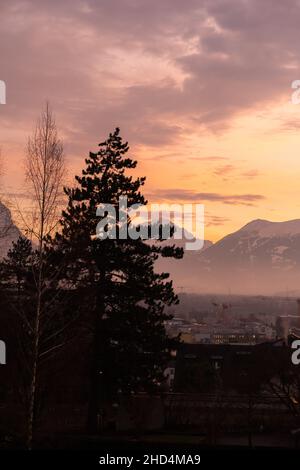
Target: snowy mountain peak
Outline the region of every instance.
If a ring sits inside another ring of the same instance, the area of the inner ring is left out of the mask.
[[[17,240],[21,234],[20,230],[13,223],[10,210],[2,203],[0,201],[0,259],[6,256],[7,252],[11,248],[12,242]]]
[[[248,294],[273,294],[287,289],[299,291],[300,287],[300,219],[291,220],[282,222],[274,222],[261,219],[257,219],[250,222],[235,232],[226,236],[198,254],[191,252],[193,256],[184,256],[183,260],[178,260],[172,264],[170,262],[165,268],[165,272],[170,272],[175,286],[183,286],[190,292],[226,292],[230,290],[235,293]]]
[[[243,232],[254,234],[261,237],[278,237],[290,235],[296,235],[300,234],[300,219],[296,219],[287,221],[279,222],[274,222],[262,219],[257,219],[250,222],[240,229],[236,234]]]

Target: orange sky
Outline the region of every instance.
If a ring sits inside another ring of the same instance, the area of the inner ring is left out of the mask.
[[[263,11],[258,0],[195,1],[163,0],[155,4],[151,0],[96,2],[92,0],[42,1],[4,0],[1,13],[0,36],[0,79],[5,80],[7,88],[7,105],[0,105],[0,142],[5,170],[2,193],[9,197],[23,192],[24,180],[22,161],[27,138],[46,100],[50,101],[55,113],[59,129],[64,141],[70,177],[81,169],[83,159],[115,126],[120,126],[122,135],[129,140],[133,156],[139,160],[138,173],[147,176],[145,192],[151,202],[192,202],[205,204],[205,238],[215,241],[257,217],[277,221],[299,218],[298,186],[300,138],[298,132],[300,117],[300,105],[291,104],[291,82],[300,78],[298,43],[300,12],[297,1],[277,2],[265,1]]]

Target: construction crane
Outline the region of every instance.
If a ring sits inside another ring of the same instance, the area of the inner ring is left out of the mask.
[[[212,304],[215,308],[216,317],[220,322],[225,320],[226,318],[226,316],[225,311],[230,310],[232,306],[230,303],[226,303],[222,302],[220,303],[213,301],[212,300]]]

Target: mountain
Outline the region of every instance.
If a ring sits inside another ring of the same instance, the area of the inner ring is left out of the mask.
[[[198,251],[185,251],[183,259],[161,258],[156,262],[156,271],[169,272],[177,291],[184,291],[188,293],[201,293],[264,294],[271,295],[279,293],[284,294],[288,292],[295,295],[300,295],[300,219],[281,222],[274,222],[258,219],[250,222],[237,231],[226,236],[214,244],[206,239],[202,249]],[[5,256],[13,241],[21,235],[20,230],[13,223],[10,211],[4,204],[0,203],[0,258]],[[174,237],[161,243],[167,245],[171,244],[184,248],[187,241],[193,241],[188,238],[179,241]]]
[[[13,223],[10,210],[2,203],[0,201],[0,259],[6,256],[7,253],[12,244],[12,242],[17,240],[21,234],[20,230]]]
[[[191,288],[194,292],[198,292],[197,285],[199,273],[199,267],[201,264],[200,257],[203,252],[214,244],[208,240],[204,240],[203,247],[199,250],[191,251],[193,250],[186,250],[182,259],[164,258],[160,257],[156,263],[156,268],[157,272],[166,272],[170,273],[170,277],[174,282],[175,288],[187,291]],[[185,229],[184,233],[185,237],[181,240],[173,237],[162,242],[157,242],[161,246],[174,245],[177,247],[185,249],[186,243],[190,243],[196,241],[192,234]],[[175,233],[179,228],[175,226]]]
[[[258,219],[249,223],[237,231],[226,236],[216,243],[197,253],[192,251],[187,254],[187,261],[183,262],[179,260],[175,271],[170,263],[169,271],[176,287],[182,286],[184,290],[200,293],[207,292],[254,294],[273,294],[278,292],[293,291],[300,292],[300,219],[282,222],[274,222]],[[186,264],[188,264],[188,271],[186,274]],[[169,267],[164,266],[167,272]]]

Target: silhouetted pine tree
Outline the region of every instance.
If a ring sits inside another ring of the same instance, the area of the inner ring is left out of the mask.
[[[3,298],[14,310],[17,314],[19,318],[25,317],[30,309],[32,302],[32,294],[34,282],[34,274],[35,258],[31,243],[27,238],[20,236],[17,240],[12,242],[12,245],[7,254],[6,258],[3,259],[0,264],[0,271],[2,294]],[[28,324],[26,330],[29,335]]]
[[[91,431],[95,430],[99,405],[113,398],[118,391],[124,393],[140,390],[153,390],[161,382],[164,366],[170,356],[170,352],[177,344],[177,339],[170,339],[165,332],[164,321],[170,318],[165,312],[165,307],[179,302],[166,273],[157,274],[154,270],[154,262],[160,255],[181,258],[183,254],[182,250],[174,247],[161,247],[156,243],[152,245],[140,239],[101,239],[96,237],[96,227],[100,220],[96,213],[97,207],[102,203],[118,205],[120,196],[128,196],[128,206],[147,203],[140,191],[146,178],[134,178],[127,171],[136,168],[137,162],[126,156],[129,148],[127,143],[123,143],[118,129],[104,142],[100,144],[98,153],[90,153],[81,176],[76,176],[77,187],[65,189],[69,203],[61,218],[61,228],[54,241],[54,250],[58,259],[64,259],[64,285],[82,290],[82,300],[91,316],[91,324],[94,348],[92,353],[91,390],[89,405],[89,427]],[[119,218],[115,229],[119,231],[121,224]],[[127,217],[127,226],[132,222]]]
[[[10,316],[11,337],[13,341],[13,362],[18,366],[13,368],[14,388],[28,418],[30,412],[31,382],[35,350],[34,345],[35,305],[37,293],[36,286],[39,267],[39,253],[32,249],[32,243],[22,235],[12,246],[6,257],[0,264],[0,310],[6,312],[6,316]],[[59,352],[61,358],[66,350],[66,346],[74,330],[72,327],[74,316],[72,301],[76,302],[76,296],[69,293],[66,289],[60,288],[58,281],[55,277],[58,273],[54,271],[50,258],[52,251],[48,251],[43,254],[43,272],[44,272],[42,289],[43,295],[39,334],[39,341],[40,345],[37,361],[39,372],[37,376],[36,395],[34,414],[34,430],[43,417],[41,412],[49,398],[49,380],[56,378],[59,374],[63,361],[56,365],[55,360]]]
[[[14,287],[19,296],[28,279],[33,256],[32,244],[27,238],[20,236],[17,240],[12,242],[12,246],[9,250],[6,257],[1,264],[1,278],[3,285],[7,288]]]
[[[11,336],[15,341],[13,349],[13,360],[17,367],[12,367],[17,371],[12,373],[14,388],[15,393],[26,411],[28,410],[28,401],[29,377],[27,367],[29,363],[31,354],[31,343],[32,329],[31,325],[33,313],[32,310],[32,305],[34,281],[34,254],[31,243],[27,238],[21,236],[15,241],[14,241],[5,258],[0,262],[0,285],[1,309],[10,319],[9,323]]]

